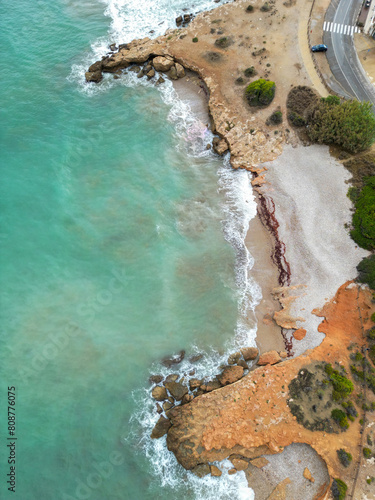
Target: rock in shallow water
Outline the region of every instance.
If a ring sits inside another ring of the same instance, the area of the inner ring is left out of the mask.
[[[247,347],[241,349],[241,352],[246,362],[247,361],[256,359],[259,353],[259,351],[257,348],[253,347]]]
[[[160,417],[153,430],[152,429],[151,438],[154,439],[158,439],[165,435],[168,431],[171,425],[171,423],[169,419],[164,417],[165,416],[160,416]]]
[[[160,401],[164,401],[168,396],[165,387],[159,386],[155,386],[152,391],[152,396],[155,400]]]
[[[188,391],[187,387],[179,383],[175,382],[167,382],[166,381],[165,386],[171,394],[177,401],[181,401],[181,400],[188,392]]]

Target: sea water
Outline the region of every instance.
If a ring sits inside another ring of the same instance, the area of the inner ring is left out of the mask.
[[[21,500],[100,500],[253,498],[243,473],[228,477],[198,479],[178,465],[173,455],[166,450],[165,438],[153,442],[148,436],[157,417],[147,378],[153,373],[168,373],[159,360],[183,349],[187,354],[180,371],[191,369],[188,357],[199,352],[205,355],[195,367],[199,376],[214,374],[230,349],[254,342],[253,308],[259,297],[259,290],[248,274],[252,261],[242,242],[249,222],[256,212],[247,171],[232,172],[229,163],[205,149],[212,138],[205,125],[192,114],[187,103],[179,101],[169,80],[160,89],[129,74],[116,81],[110,74],[97,86],[83,82],[86,67],[107,52],[109,42],[127,42],[136,37],[157,36],[173,25],[175,17],[186,7],[190,13],[218,6],[211,0],[196,0],[193,5],[181,0],[61,0],[57,2],[20,0],[12,4],[0,3],[2,62],[1,97],[1,240],[0,435],[0,497]],[[15,443],[16,493],[8,492],[10,468],[10,443]],[[8,406],[16,414],[14,435],[9,434]],[[15,405],[8,403],[8,387],[15,387]]]

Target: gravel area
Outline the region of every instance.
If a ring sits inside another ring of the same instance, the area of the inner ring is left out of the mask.
[[[276,160],[263,164],[268,170],[266,177],[268,184],[264,188],[264,193],[272,197],[276,207],[276,217],[280,225],[279,236],[286,246],[286,256],[291,268],[291,286],[299,287],[291,295],[299,295],[291,307],[291,314],[295,317],[301,317],[306,321],[297,321],[297,325],[306,329],[307,333],[303,341],[293,341],[294,355],[299,355],[308,349],[319,345],[324,336],[316,330],[322,320],[311,313],[312,309],[322,307],[326,301],[332,299],[340,285],[357,276],[356,267],[360,260],[369,253],[359,248],[350,237],[349,230],[345,226],[350,224],[352,203],[347,196],[349,173],[338,161],[331,157],[327,146],[314,145],[307,147],[286,145],[282,154]]]

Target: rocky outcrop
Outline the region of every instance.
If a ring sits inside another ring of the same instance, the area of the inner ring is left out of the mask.
[[[289,385],[302,368],[312,363],[326,361],[333,363],[337,361],[349,371],[348,347],[355,341],[360,347],[364,341],[362,334],[362,321],[365,329],[370,326],[371,302],[371,293],[348,282],[339,289],[334,299],[320,311],[314,313],[326,317],[318,329],[327,335],[318,347],[302,356],[272,365],[260,366],[234,384],[200,396],[185,406],[172,408],[168,414],[172,424],[167,434],[167,446],[176,456],[177,460],[187,469],[192,469],[199,464],[220,461],[232,455],[239,455],[248,459],[256,458],[266,454],[278,453],[291,443],[309,443],[325,461],[332,476],[337,477],[342,473],[342,467],[338,460],[336,450],[341,448],[350,449],[353,455],[353,463],[358,457],[358,444],[360,425],[358,420],[352,423],[347,431],[339,434],[331,434],[321,431],[311,431],[298,424],[287,403]],[[358,307],[352,306],[358,303]]]
[[[165,435],[170,427],[171,423],[169,419],[161,415],[154,428],[151,434],[151,438],[154,439],[158,439]]]

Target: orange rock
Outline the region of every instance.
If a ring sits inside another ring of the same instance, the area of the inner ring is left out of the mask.
[[[315,480],[312,476],[311,473],[308,468],[305,468],[303,473],[303,477],[304,477],[308,480],[313,483],[315,482]]]
[[[305,337],[306,333],[306,330],[304,328],[300,328],[296,330],[295,330],[293,334],[293,337],[297,340],[301,340]]]
[[[231,475],[236,474],[237,470],[235,468],[231,468],[233,469],[228,470],[228,474]]]
[[[220,477],[222,475],[222,471],[216,466],[214,465],[210,465],[211,475],[211,476],[216,477]]]
[[[270,364],[272,365],[277,363],[281,361],[281,358],[277,351],[273,350],[274,351],[269,351],[260,355],[259,359],[257,363],[259,366]]]
[[[241,348],[241,352],[245,360],[245,361],[252,360],[256,359],[259,353],[259,351],[257,348],[253,347],[251,347]]]
[[[249,462],[243,459],[239,458],[230,458],[230,460],[237,471],[242,471],[248,468],[249,464]]]
[[[219,381],[223,386],[234,383],[235,382],[240,379],[243,375],[244,370],[243,367],[239,366],[227,366],[224,370],[222,374],[217,377]]]

